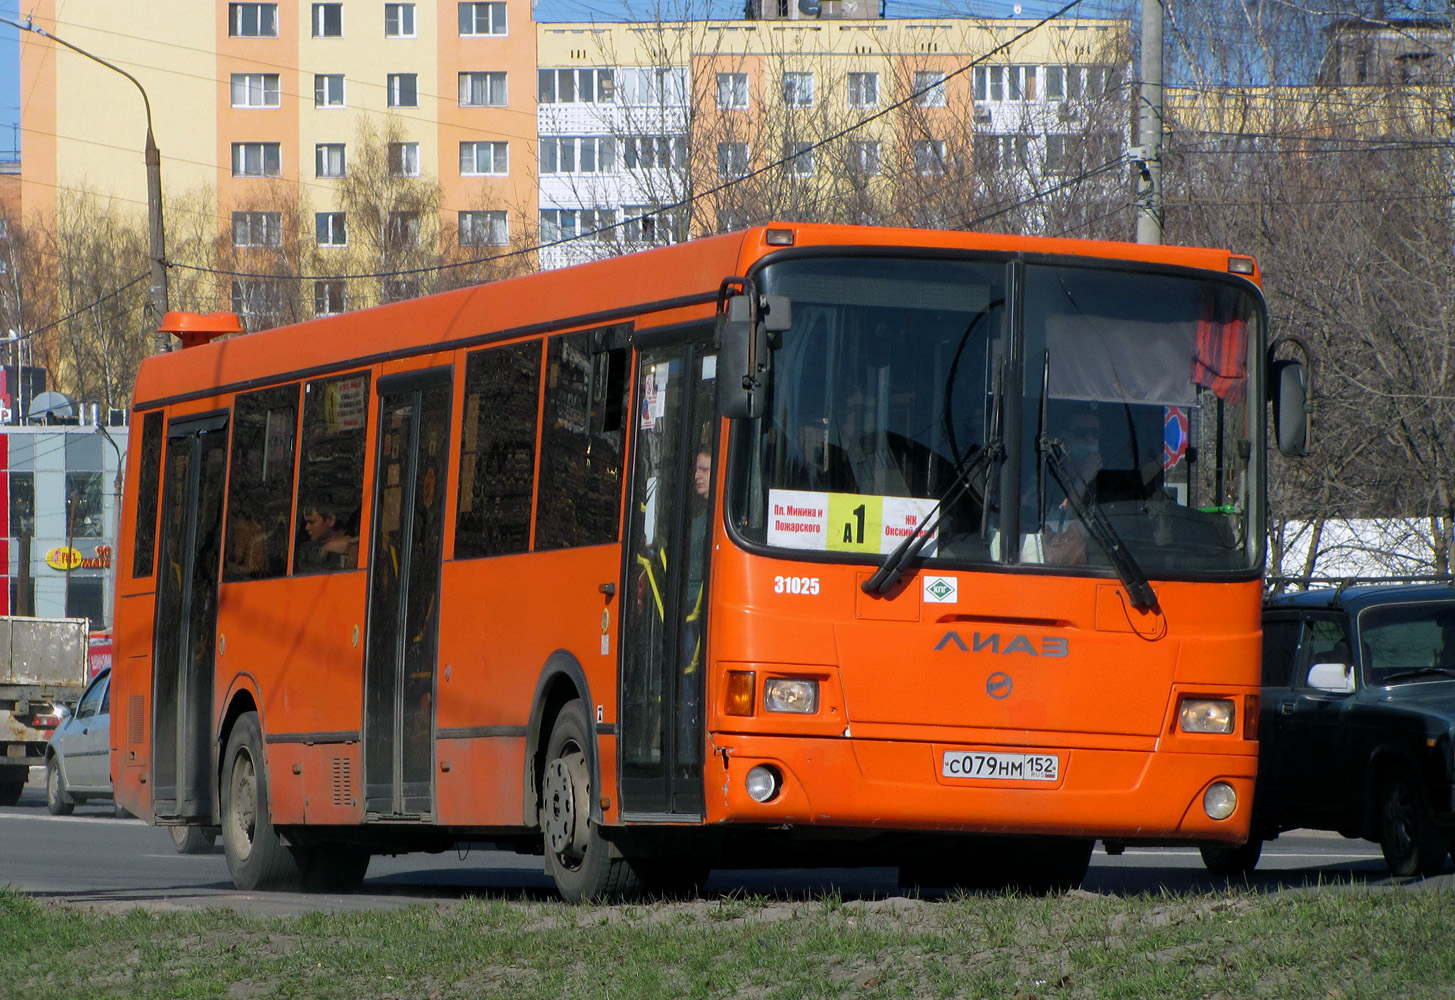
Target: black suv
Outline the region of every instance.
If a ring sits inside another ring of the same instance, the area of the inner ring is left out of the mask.
[[[1455,585],[1354,586],[1277,596],[1265,604],[1259,763],[1250,842],[1242,847],[1207,847],[1202,854],[1209,869],[1220,876],[1247,873],[1256,864],[1263,842],[1293,828],[1325,829],[1378,842],[1394,876],[1428,875],[1440,871],[1450,850],[1455,820]]]

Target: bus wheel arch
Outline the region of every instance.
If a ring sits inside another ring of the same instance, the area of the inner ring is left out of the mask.
[[[544,777],[548,744],[557,719],[566,705],[578,700],[583,707],[591,704],[589,683],[579,661],[569,651],[557,650],[547,658],[537,683],[526,733],[525,762],[523,781],[523,818],[526,828],[535,829],[539,828],[540,798]],[[600,788],[600,767],[596,752],[596,729],[588,711],[586,717],[587,734],[590,744],[588,760],[593,788]],[[602,818],[599,803],[592,802],[591,818],[600,824]]]

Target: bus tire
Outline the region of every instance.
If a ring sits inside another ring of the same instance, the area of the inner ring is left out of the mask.
[[[552,878],[561,897],[568,902],[613,901],[638,895],[641,884],[630,861],[613,846],[590,817],[593,799],[590,731],[584,707],[578,699],[565,704],[555,721],[547,744],[542,779],[539,816],[545,855],[545,873]]]
[[[0,806],[8,807],[17,805],[27,784],[28,776],[28,767],[0,767]]]
[[[47,760],[46,771],[46,784],[45,788],[47,808],[51,815],[60,816],[70,815],[74,811],[75,801],[68,791],[57,758],[53,756]]]
[[[1434,824],[1413,774],[1405,768],[1396,766],[1386,772],[1378,797],[1378,820],[1379,841],[1383,855],[1392,874],[1397,877],[1427,876],[1439,873],[1449,852],[1449,837]]]
[[[1242,845],[1220,844],[1204,845],[1200,847],[1200,853],[1205,866],[1211,875],[1218,878],[1244,878],[1253,872],[1260,858],[1263,844],[1263,840],[1255,835]]]
[[[173,826],[168,828],[171,839],[177,852],[181,854],[195,854],[208,853],[214,848],[216,837],[214,833],[195,826]]]
[[[292,854],[283,843],[271,821],[268,798],[267,771],[260,728],[256,712],[247,712],[238,717],[227,744],[222,772],[222,836],[228,867],[236,887],[244,891],[290,887],[297,882],[298,869]]]

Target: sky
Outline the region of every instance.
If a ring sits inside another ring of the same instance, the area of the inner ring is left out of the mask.
[[[19,63],[18,32],[8,26],[0,25],[0,160],[9,159],[20,144],[17,130],[19,118]],[[0,15],[15,19],[19,0],[0,0]]]
[[[535,18],[538,22],[647,20],[705,16],[719,18],[741,17],[744,7],[742,0],[536,0]],[[1042,17],[1064,6],[1065,0],[888,0],[881,0],[889,17]],[[17,129],[20,115],[18,31],[0,24],[0,160],[10,159],[24,145]],[[1126,13],[1135,0],[1084,0],[1076,12],[1085,16],[1113,16]],[[0,16],[18,19],[19,0],[0,0]]]

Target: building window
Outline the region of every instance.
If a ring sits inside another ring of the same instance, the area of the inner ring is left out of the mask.
[[[508,224],[507,213],[503,210],[459,211],[458,222],[458,241],[460,246],[503,246],[508,244]]]
[[[679,230],[680,217],[674,218],[673,213],[663,212],[646,205],[628,205],[622,207],[623,221],[619,231],[622,239],[629,242],[662,245],[677,242]]]
[[[385,3],[385,37],[390,38],[411,38],[416,36],[415,3]]]
[[[229,36],[234,37],[278,37],[277,3],[229,3]]]
[[[312,33],[314,37],[342,37],[342,3],[316,3],[312,5]]]
[[[998,102],[1004,100],[1004,67],[994,66],[974,67],[972,81],[972,92],[973,100],[980,102],[989,101]]]
[[[1029,138],[1026,134],[1002,134],[977,137],[975,144],[975,159],[977,169],[987,172],[999,168],[1011,169],[1019,167],[1023,168],[1028,164]]]
[[[394,251],[416,248],[420,241],[420,216],[419,211],[391,211],[385,223],[384,241],[387,248]]]
[[[852,140],[850,146],[850,170],[854,173],[861,176],[874,176],[881,174],[881,147],[879,142],[874,140]]]
[[[347,246],[346,215],[342,212],[320,212],[315,214],[316,236],[316,242],[319,247],[340,247]]]
[[[232,212],[233,245],[237,247],[277,247],[281,245],[281,212],[247,211],[249,212]]]
[[[717,108],[722,109],[746,109],[748,105],[748,78],[746,73],[717,73],[716,77],[717,89]]]
[[[540,142],[540,170],[542,174],[579,174],[608,173],[615,170],[615,140],[609,137],[562,137],[541,137]]]
[[[249,329],[255,330],[278,326],[283,314],[284,293],[280,283],[267,279],[239,279],[233,281],[231,289],[232,310],[245,320]]]
[[[460,142],[460,172],[462,176],[487,175],[504,175],[508,173],[508,143],[503,141],[491,141],[477,142]]]
[[[234,177],[246,177],[263,176],[274,177],[281,176],[281,151],[279,143],[232,143],[232,172]]]
[[[879,99],[878,73],[872,72],[850,72],[848,76],[848,102],[851,107],[862,108],[878,107]]]
[[[633,107],[686,107],[688,102],[687,70],[683,68],[642,67],[621,69],[618,73],[618,102],[624,106]]]
[[[103,536],[104,518],[102,499],[102,474],[98,472],[69,472],[65,475],[67,528],[69,538],[97,538]]]
[[[786,173],[795,176],[811,176],[814,172],[814,156],[813,143],[805,141],[785,141],[784,146],[784,159],[783,166]]]
[[[506,72],[470,72],[458,74],[459,94],[459,107],[482,107],[487,106],[502,107],[507,104]]]
[[[972,96],[975,101],[1021,101],[1034,100],[1036,96],[1036,67],[1028,64],[1000,67],[975,67],[972,79]]]
[[[319,280],[314,282],[314,311],[316,316],[326,316],[339,314],[346,310],[346,301],[345,282],[341,280]]]
[[[914,104],[919,107],[946,107],[946,78],[944,73],[936,71],[916,71],[913,78]]]
[[[315,107],[345,107],[344,76],[340,74],[315,74]]]
[[[784,102],[787,106],[805,108],[813,106],[814,78],[812,72],[793,71],[784,73],[782,83]]]
[[[612,69],[540,69],[538,73],[538,104],[598,103],[614,103],[615,85]]]
[[[623,139],[623,162],[626,169],[685,169],[687,162],[687,146],[685,136],[675,135],[671,136],[628,136]]]
[[[463,2],[458,4],[459,32],[460,36],[501,35],[506,34],[506,2]]]
[[[280,74],[248,73],[231,74],[232,106],[238,108],[275,108],[280,106]]]
[[[916,140],[913,145],[913,155],[915,172],[923,176],[942,175],[945,171],[945,146],[942,140]]]
[[[391,176],[400,177],[414,177],[420,174],[419,149],[419,142],[390,142],[387,149],[388,167]]]
[[[1115,90],[1119,84],[1114,66],[1057,65],[1044,67],[1045,97],[1049,100],[1072,100],[1101,97]]]
[[[739,178],[745,176],[748,172],[748,146],[746,142],[718,142],[718,161],[720,178]]]
[[[316,176],[322,178],[336,178],[345,176],[346,169],[345,158],[345,143],[322,143],[316,145]]]
[[[540,210],[541,242],[548,243],[573,239],[589,242],[601,242],[612,238],[611,226],[615,223],[615,211],[611,209],[556,209]]]
[[[388,74],[387,79],[387,105],[393,108],[418,107],[417,74],[408,73],[406,74]]]

